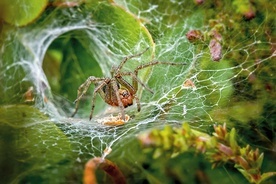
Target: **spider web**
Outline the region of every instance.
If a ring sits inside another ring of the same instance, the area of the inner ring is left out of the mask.
[[[135,163],[136,159],[132,149],[120,149],[128,146],[133,147],[133,141],[138,133],[154,128],[160,128],[166,125],[179,126],[184,122],[189,122],[193,127],[205,130],[215,123],[224,123],[227,119],[221,118],[228,107],[235,102],[241,100],[245,101],[253,96],[248,90],[251,81],[260,72],[259,67],[271,65],[272,70],[265,72],[270,73],[276,68],[272,61],[276,54],[270,51],[274,44],[271,39],[264,40],[262,35],[267,25],[263,22],[245,38],[242,32],[234,32],[226,36],[225,40],[240,37],[244,39],[237,43],[223,43],[222,59],[218,62],[213,62],[208,47],[208,42],[202,42],[197,45],[189,42],[185,35],[190,30],[210,30],[204,19],[204,6],[199,8],[184,1],[157,2],[123,1],[115,1],[124,9],[142,19],[141,32],[136,40],[130,41],[124,38],[118,39],[114,32],[119,32],[112,24],[107,24],[94,20],[92,14],[83,6],[55,10],[41,18],[36,25],[28,26],[13,30],[6,37],[1,49],[0,76],[1,93],[3,97],[0,101],[3,105],[23,103],[23,95],[32,85],[35,95],[34,106],[49,118],[41,120],[37,117],[29,118],[28,123],[23,125],[19,123],[13,126],[19,129],[33,128],[40,141],[47,146],[46,150],[51,150],[55,147],[66,150],[58,161],[51,161],[51,170],[44,171],[46,175],[50,173],[53,177],[47,180],[58,184],[64,180],[56,176],[60,176],[61,166],[64,162],[74,162],[69,169],[80,182],[83,164],[90,158],[98,156],[128,160],[129,163]],[[69,118],[74,109],[72,96],[76,97],[77,89],[90,75],[98,77],[110,77],[110,70],[112,66],[117,66],[124,57],[139,53],[149,46],[150,50],[142,56],[128,61],[123,68],[124,71],[131,71],[136,67],[153,59],[160,61],[183,62],[187,65],[179,66],[158,65],[139,71],[139,78],[153,90],[153,95],[139,86],[138,94],[141,102],[141,112],[137,112],[135,104],[124,111],[130,116],[130,120],[122,126],[107,126],[100,123],[101,119],[108,116],[115,116],[120,112],[118,108],[112,108],[105,104],[101,98],[96,99],[96,109],[92,121],[88,121],[90,110],[93,84],[88,93],[80,103],[80,108],[76,118]],[[48,63],[48,70],[44,65],[47,61],[47,56],[55,55],[55,49],[64,52],[63,58],[72,51],[68,49],[58,49],[59,44],[67,40],[81,47],[78,51],[90,57],[91,61],[85,63],[92,69],[74,70],[75,64],[73,59],[63,65],[57,66]],[[14,181],[24,181],[30,175],[36,175],[31,172],[22,173]],[[59,79],[52,78],[57,74],[48,71],[52,67],[60,67]],[[63,133],[55,133],[51,136],[52,121]],[[142,30],[144,26],[150,31],[154,45]],[[34,170],[49,168],[44,162]],[[241,99],[233,97],[235,93],[241,93]],[[10,53],[13,58],[9,58],[4,53]],[[267,76],[266,81],[276,80]],[[256,56],[260,53],[264,53],[260,59]],[[70,148],[62,146],[66,142]],[[37,131],[37,126],[41,127],[41,131]],[[62,86],[57,90],[56,85]],[[110,156],[106,153],[111,150]],[[48,136],[44,137],[45,131]]]

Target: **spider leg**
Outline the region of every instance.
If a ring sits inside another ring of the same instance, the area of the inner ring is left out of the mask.
[[[91,105],[92,103],[91,110],[89,120],[93,119],[92,118],[95,106],[95,100],[97,93],[101,93],[100,94],[103,98],[104,94],[104,91],[103,93],[102,88],[108,84],[109,80],[105,80],[96,87],[95,88],[94,90]]]
[[[95,83],[105,80],[105,78],[97,78],[93,76],[91,76],[78,88],[78,92],[76,100],[73,102],[77,105],[75,105],[75,110],[71,116],[72,117],[74,117],[78,110],[79,106],[79,102],[80,100],[86,93],[92,83]]]
[[[136,101],[137,106],[137,110],[139,113],[141,109],[140,100],[136,95],[134,97]]]
[[[115,73],[117,73],[121,70],[123,66],[126,62],[128,60],[135,57],[138,57],[144,54],[149,48],[148,46],[145,50],[140,53],[134,55],[128,56],[123,59],[120,64],[116,69]]]
[[[139,80],[138,75],[138,71],[147,67],[148,67],[159,64],[170,65],[186,65],[186,63],[182,63],[166,62],[157,61],[153,61],[139,66],[134,70],[134,75],[133,73],[131,74],[133,78],[133,85],[136,90],[137,88],[137,83],[139,83],[146,89],[152,93],[153,93],[153,91]]]
[[[131,94],[135,94],[136,93],[136,89],[123,78],[122,77],[122,76],[129,75],[131,74],[125,73],[120,73],[120,75],[115,76],[115,78],[118,82],[119,84],[120,82],[121,86],[125,87]]]
[[[186,65],[186,63],[180,62],[182,63],[168,62],[154,61],[138,66],[134,71],[135,75],[137,75],[139,70],[144,69],[144,68],[159,64],[170,65]]]
[[[154,93],[153,90],[152,90],[137,77],[137,75],[136,75],[132,72],[124,72],[123,74],[122,72],[120,77],[116,77],[116,80],[117,78],[119,83],[120,81],[120,84],[129,89],[131,87],[135,92],[135,93],[132,94],[135,94],[136,92],[138,88],[138,87],[137,83],[141,83],[139,84],[144,87],[147,90],[152,93]],[[128,82],[124,80],[121,76],[131,76],[133,80],[133,86],[131,86]]]
[[[115,80],[111,80],[111,87],[113,88],[116,95],[117,100],[118,104],[119,108],[120,107],[122,114],[122,119],[125,120],[125,116],[124,107],[120,97],[119,90],[117,83],[117,81]]]

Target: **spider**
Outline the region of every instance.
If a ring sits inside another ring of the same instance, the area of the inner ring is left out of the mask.
[[[147,67],[160,64],[171,65],[183,65],[187,63],[160,62],[155,60],[139,66],[132,72],[123,72],[121,71],[124,65],[129,59],[140,56],[146,52],[149,48],[149,47],[140,53],[133,55],[125,57],[117,67],[112,66],[111,73],[111,78],[107,77],[103,77],[99,78],[97,77],[91,76],[78,88],[77,97],[74,103],[76,104],[74,113],[72,114],[72,118],[77,112],[79,107],[79,103],[81,99],[86,93],[92,83],[95,85],[92,100],[92,105],[89,119],[91,120],[92,118],[95,105],[95,99],[98,92],[104,101],[108,104],[112,106],[116,106],[120,107],[121,111],[121,116],[124,121],[125,119],[125,113],[124,109],[129,106],[133,105],[133,100],[135,99],[137,105],[137,109],[138,113],[141,109],[140,100],[136,95],[138,87],[138,83],[147,90],[152,93],[155,93],[151,89],[138,78],[138,71]],[[124,79],[123,76],[128,76],[132,77],[132,85]]]

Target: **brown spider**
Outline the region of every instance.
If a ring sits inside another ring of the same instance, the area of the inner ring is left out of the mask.
[[[125,120],[125,115],[124,108],[133,105],[133,99],[135,99],[137,104],[137,109],[139,113],[141,108],[139,99],[136,95],[138,84],[142,85],[145,89],[152,93],[154,92],[138,78],[138,71],[147,67],[159,64],[174,65],[183,65],[187,63],[179,63],[167,62],[153,61],[139,66],[132,72],[120,72],[123,66],[129,59],[140,56],[146,52],[149,48],[140,53],[132,56],[125,57],[117,67],[112,67],[111,72],[111,78],[106,77],[98,78],[91,75],[78,89],[78,94],[76,100],[73,102],[76,103],[74,114],[73,112],[72,117],[77,113],[80,99],[83,97],[92,83],[96,85],[93,93],[92,102],[92,106],[90,116],[91,121],[95,105],[94,103],[95,99],[97,93],[99,93],[102,98],[108,104],[112,106],[119,106],[121,110],[122,115],[122,119]],[[132,85],[123,78],[123,76],[132,76]]]

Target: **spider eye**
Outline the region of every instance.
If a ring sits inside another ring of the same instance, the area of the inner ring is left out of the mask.
[[[125,97],[130,95],[129,94],[128,91],[124,90],[122,94],[124,98]]]
[[[130,95],[129,91],[125,89],[120,89],[120,92],[119,92],[122,97],[124,98],[128,98]]]

